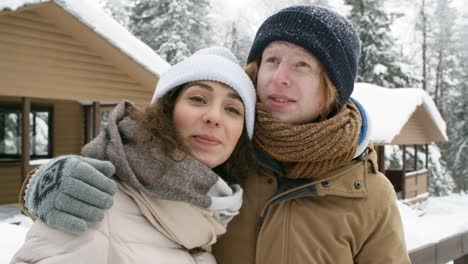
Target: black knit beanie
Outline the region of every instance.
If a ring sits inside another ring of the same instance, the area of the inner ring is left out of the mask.
[[[248,64],[261,55],[266,46],[273,41],[285,41],[302,47],[315,56],[325,68],[337,90],[339,104],[344,105],[352,93],[356,76],[360,49],[360,42],[358,34],[350,23],[345,18],[334,11],[320,6],[309,5],[307,6],[294,6],[283,9],[270,17],[263,23],[257,32],[247,60]]]

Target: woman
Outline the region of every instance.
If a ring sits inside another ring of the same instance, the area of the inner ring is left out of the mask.
[[[254,143],[261,166],[258,172],[246,175],[242,185],[244,189],[243,205],[238,216],[230,223],[229,230],[214,247],[214,253],[219,263],[341,263],[410,263],[405,244],[402,225],[392,184],[377,169],[376,153],[368,143],[368,120],[362,107],[350,97],[354,87],[360,46],[359,37],[350,23],[343,17],[330,9],[311,5],[288,7],[271,16],[262,24],[255,37],[248,59],[247,69],[256,86],[258,98]]]
[[[28,233],[25,243],[15,256],[11,263],[161,263],[216,263],[210,252],[210,247],[226,230],[227,223],[237,214],[242,202],[242,190],[237,184],[231,189],[226,182],[210,169],[214,169],[228,176],[230,182],[236,179],[238,171],[231,169],[250,165],[244,161],[250,155],[249,144],[253,133],[255,94],[253,85],[231,52],[226,49],[217,47],[201,50],[172,68],[161,76],[150,107],[143,111],[129,101],[122,101],[110,114],[108,126],[98,137],[84,147],[82,153],[88,158],[110,161],[115,167],[115,178],[118,187],[114,199],[115,204],[105,215],[103,220],[79,237],[52,229],[39,219]],[[36,175],[46,177],[79,170],[79,161],[71,167],[67,163],[73,163],[73,157],[67,156],[55,160],[40,168]],[[29,186],[35,190],[35,196],[47,195],[42,190],[53,189],[53,185]],[[192,173],[167,177],[176,167]],[[34,177],[29,185],[36,184]]]

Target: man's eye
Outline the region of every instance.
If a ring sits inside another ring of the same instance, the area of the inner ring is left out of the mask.
[[[296,65],[296,67],[303,67],[310,68],[310,65],[308,63],[304,62],[298,62]]]
[[[307,74],[312,73],[314,72],[311,65],[306,62],[301,61],[297,63],[294,66],[295,71],[301,73],[305,73]]]
[[[279,59],[276,57],[267,57],[265,60],[265,62],[272,63],[278,63]]]

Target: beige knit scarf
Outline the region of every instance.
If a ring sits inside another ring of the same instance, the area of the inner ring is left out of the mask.
[[[311,178],[322,174],[344,165],[352,159],[357,147],[359,133],[362,123],[361,117],[358,108],[350,99],[339,112],[334,116],[324,121],[297,125],[285,124],[273,118],[268,110],[261,103],[257,103],[257,124],[254,135],[254,144],[271,157],[282,162],[287,174],[288,178],[294,179],[299,178]]]

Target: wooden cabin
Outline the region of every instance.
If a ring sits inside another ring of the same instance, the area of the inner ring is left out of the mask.
[[[0,204],[16,203],[22,180],[26,173],[41,160],[65,154],[79,153],[82,146],[99,132],[101,115],[111,110],[114,105],[124,98],[143,105],[150,101],[160,73],[168,68],[169,64],[162,59],[150,48],[139,40],[105,13],[93,2],[86,0],[63,0],[57,1],[20,0],[16,1],[0,1]]]
[[[378,153],[379,170],[387,176],[394,186],[399,198],[407,200],[418,200],[427,198],[429,184],[428,155],[429,144],[436,142],[443,142],[447,140],[445,123],[430,96],[421,89],[411,88],[389,89],[365,83],[357,83],[352,96],[358,100],[364,107],[371,120],[370,129],[370,140],[375,146]],[[385,147],[398,146],[401,151],[401,167],[389,169],[385,167]],[[418,155],[423,155],[425,161],[423,165],[418,164]],[[408,148],[413,156],[412,162],[408,162]]]

